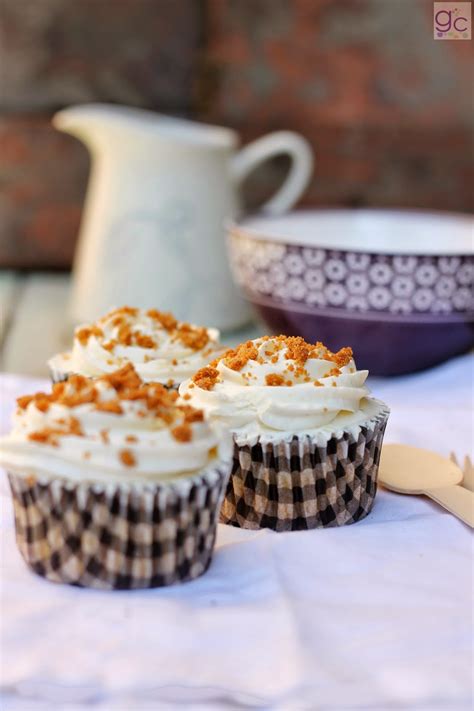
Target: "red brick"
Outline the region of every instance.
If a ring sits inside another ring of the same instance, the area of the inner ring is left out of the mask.
[[[76,240],[87,179],[89,163],[86,149],[76,140],[51,128],[50,116],[0,116],[0,184],[2,195],[0,203],[0,267],[66,267],[70,265]]]
[[[2,44],[3,67],[0,103],[0,266],[68,267],[72,259],[88,174],[88,152],[77,140],[53,130],[49,123],[51,113],[64,104],[94,100],[119,102],[182,113],[239,129],[245,142],[274,129],[288,128],[306,134],[316,153],[316,173],[302,204],[399,206],[471,211],[473,175],[472,88],[472,42],[435,42],[432,37],[432,0],[291,0],[179,0],[2,0]],[[245,186],[249,204],[255,207],[273,191],[285,175],[286,161],[278,158],[250,178]]]
[[[2,62],[8,71],[2,71],[2,90],[0,94],[0,110],[16,111],[51,110],[66,104],[93,101],[108,101],[169,110],[186,111],[190,109],[194,67],[200,34],[200,4],[190,0],[59,0],[1,0]]]
[[[200,116],[214,122],[229,124],[241,132],[244,142],[274,129],[287,128],[302,132],[314,147],[317,171],[303,203],[307,204],[412,206],[454,210],[472,210],[472,200],[466,174],[470,175],[473,140],[471,125],[472,42],[434,42],[432,34],[432,0],[419,0],[415,3],[386,0],[294,0],[290,3],[277,0],[255,0],[251,3],[234,0],[207,0],[206,50],[198,104]],[[267,195],[283,173],[280,165],[274,163],[249,182],[252,205]],[[246,52],[237,53],[231,48],[245,37]]]

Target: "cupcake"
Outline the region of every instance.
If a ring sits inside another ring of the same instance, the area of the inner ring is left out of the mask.
[[[356,369],[350,347],[333,353],[321,343],[309,344],[299,337],[261,337],[228,351],[180,386],[184,400],[204,410],[211,420],[232,433],[234,448],[232,472],[221,511],[221,522],[250,529],[267,528],[283,531],[350,524],[364,518],[371,510],[376,492],[376,480],[383,436],[389,412],[385,404],[370,397],[365,382],[369,371]]]
[[[55,355],[48,363],[53,383],[67,379],[70,374],[78,374],[90,377],[97,377],[114,371],[131,362],[141,379],[148,381],[159,382],[169,387],[176,387],[224,350],[219,342],[219,330],[201,327],[177,321],[172,314],[161,312],[155,309],[144,310],[128,307],[123,307],[110,312],[93,324],[79,326],[75,331],[72,351]]]
[[[65,382],[53,385],[52,391],[19,398],[12,432],[0,440],[0,464],[6,468],[13,496],[17,544],[24,559],[32,570],[52,581],[105,589],[149,588],[190,580],[204,573],[211,561],[219,512],[230,468],[230,457],[225,461],[215,435],[199,410],[179,401],[177,392],[157,383],[144,383],[130,363],[120,370],[93,380],[75,374]]]

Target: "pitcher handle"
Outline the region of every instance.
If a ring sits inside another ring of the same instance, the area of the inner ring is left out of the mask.
[[[261,162],[277,155],[288,154],[292,161],[289,173],[284,183],[270,199],[262,205],[261,210],[269,214],[280,214],[291,208],[298,200],[308,185],[313,171],[313,154],[309,142],[299,134],[291,131],[277,131],[257,139],[240,150],[233,159],[231,168],[234,177],[239,185]]]

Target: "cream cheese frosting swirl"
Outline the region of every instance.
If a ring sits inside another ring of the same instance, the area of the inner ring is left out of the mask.
[[[369,392],[365,386],[368,370],[356,370],[350,347],[333,354],[322,343],[307,344],[301,337],[261,337],[227,352],[180,386],[180,393],[185,399],[206,412],[214,420],[236,432],[249,434],[274,431],[288,433],[311,432],[326,426],[355,424],[367,417],[364,404]]]
[[[70,377],[68,381],[54,385],[51,394],[42,393],[19,398],[12,432],[0,440],[0,463],[10,470],[49,478],[58,477],[78,481],[123,481],[127,482],[154,481],[171,481],[185,475],[192,475],[207,467],[217,458],[217,437],[199,410],[179,401],[177,392],[168,390],[160,383],[143,383],[130,364],[112,374],[93,380],[76,375]]]
[[[177,321],[172,314],[161,312],[155,309],[144,310],[128,307],[112,310],[96,323],[76,327],[72,351],[56,355],[48,362],[53,373],[68,374],[73,373],[93,377],[112,372],[130,361],[133,365],[142,380],[160,382],[169,386],[177,385],[224,351],[219,342],[219,330],[195,326]]]

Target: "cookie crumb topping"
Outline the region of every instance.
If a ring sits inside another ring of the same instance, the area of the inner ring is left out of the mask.
[[[279,374],[275,373],[272,373],[265,376],[265,380],[267,385],[270,386],[282,386],[285,384],[285,380],[283,376]]]
[[[133,452],[128,449],[124,449],[119,452],[119,458],[122,463],[126,466],[128,467],[132,467],[136,464],[136,460],[134,455]]]
[[[85,327],[79,329],[75,331],[75,336],[83,346],[87,343],[90,337],[94,336],[98,338],[102,338],[104,334],[102,330],[98,327],[94,325]]]
[[[201,369],[194,375],[192,379],[195,384],[200,388],[204,390],[210,390],[213,388],[219,377],[219,372],[216,368],[212,366],[207,366]]]
[[[257,360],[258,356],[258,352],[256,347],[252,341],[248,341],[240,345],[236,349],[227,351],[223,356],[222,359],[225,365],[233,370],[239,371],[247,364],[249,360]]]
[[[61,437],[70,436],[85,436],[80,420],[82,413],[89,418],[89,413],[102,413],[104,417],[116,418],[127,417],[149,418],[151,430],[167,427],[176,442],[191,442],[193,434],[192,424],[204,421],[203,412],[182,401],[178,403],[178,392],[169,390],[160,383],[142,381],[135,371],[133,365],[129,363],[119,370],[95,379],[89,379],[79,375],[73,375],[66,381],[53,385],[51,393],[40,392],[34,395],[29,395],[18,398],[17,402],[20,414],[28,408],[34,408],[43,415],[47,424],[26,434],[29,440],[54,446],[59,446]],[[131,449],[122,449],[120,453],[120,460],[127,466],[134,466],[136,459]],[[110,445],[110,427],[97,430],[93,436],[104,445]],[[124,433],[124,441],[133,445],[139,441],[135,434]],[[74,409],[74,415],[64,416],[64,408]],[[55,410],[58,405],[61,409]]]
[[[190,442],[192,439],[192,429],[188,423],[184,423],[175,427],[170,431],[172,435],[176,441],[184,443]]]
[[[147,318],[156,324],[153,328],[163,328],[173,341],[177,341],[193,351],[199,351],[206,347],[211,339],[207,329],[184,322],[180,322],[170,313],[152,309],[142,312],[136,308],[125,306],[120,308],[112,310],[100,319],[97,324],[80,327],[75,331],[75,337],[82,346],[86,346],[90,338],[94,337],[101,341],[100,346],[111,353],[118,346],[134,346],[145,349],[152,350],[160,347],[154,337],[140,329],[137,320]],[[105,337],[104,330],[110,334],[110,329],[114,329],[112,337]]]
[[[66,419],[64,418],[57,420],[54,427],[53,426],[45,427],[39,430],[28,433],[28,439],[40,443],[45,443],[54,446],[59,446],[58,437],[70,435],[81,437],[84,436],[79,420],[72,416]]]
[[[206,367],[198,371],[193,377],[189,387],[197,386],[203,390],[212,390],[217,383],[221,382],[219,366],[221,363],[229,369],[239,372],[248,386],[258,380],[256,375],[244,367],[252,362],[264,365],[273,364],[282,364],[282,357],[287,364],[281,372],[272,372],[265,375],[265,385],[273,387],[290,387],[299,383],[309,383],[313,382],[316,387],[325,385],[313,378],[305,366],[308,360],[313,359],[328,361],[335,365],[323,377],[337,377],[341,375],[341,369],[352,360],[353,355],[351,347],[345,347],[334,353],[320,342],[313,344],[306,342],[302,337],[281,335],[276,337],[265,336],[255,340],[243,343],[234,349],[227,350],[221,357],[214,360]]]

